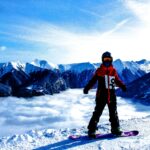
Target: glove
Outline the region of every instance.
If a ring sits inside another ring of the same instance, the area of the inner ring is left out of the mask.
[[[127,90],[126,85],[124,85],[120,88],[122,88],[122,91],[126,92]]]
[[[88,89],[85,87],[83,90],[84,95],[85,94],[88,94]]]

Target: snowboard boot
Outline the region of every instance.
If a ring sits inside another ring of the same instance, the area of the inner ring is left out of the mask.
[[[117,128],[113,128],[111,129],[111,133],[117,136],[119,136],[123,133],[122,132],[119,127]]]
[[[92,138],[96,138],[96,131],[93,131],[89,130],[88,133],[88,137],[94,139]]]

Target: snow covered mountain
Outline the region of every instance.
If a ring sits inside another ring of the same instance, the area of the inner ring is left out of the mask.
[[[150,73],[150,61],[148,61],[145,59],[138,61],[135,63],[139,64],[139,65],[141,69],[142,70],[143,70],[148,73],[149,71]]]
[[[87,62],[87,63],[67,64],[69,65],[58,65],[59,67],[59,69],[64,80],[66,81],[67,87],[74,88],[83,88],[91,78],[96,70],[100,65],[100,63],[91,63]],[[135,62],[131,62],[127,61],[128,62],[122,62],[122,61],[118,59],[119,60],[114,61],[113,65],[114,65],[117,70],[120,77],[124,82],[125,83],[127,84],[132,81],[137,79],[147,73],[146,72],[146,71],[141,69],[140,65],[139,64]],[[144,67],[144,64],[143,65]]]
[[[140,78],[139,78],[128,84],[127,88],[127,92],[123,92],[119,89],[117,92],[118,95],[123,97],[134,98],[137,100],[138,98],[140,102],[146,104],[150,104],[150,73],[148,73],[146,74]]]
[[[26,65],[18,61],[16,62],[10,62],[4,63],[0,63],[0,77],[1,77],[7,73],[12,71],[15,70],[19,71],[24,69],[25,66]]]
[[[58,69],[58,66],[45,60],[42,60],[36,59],[32,62],[30,63],[33,64],[35,66],[45,69],[53,70]]]
[[[61,72],[69,71],[73,72],[80,73],[86,70],[95,70],[95,69],[99,67],[96,65],[96,64],[88,62],[84,62],[86,63],[79,63],[71,64],[61,65],[63,64],[58,65]]]
[[[40,62],[41,67],[37,67],[39,66],[37,64],[35,65],[28,63],[27,63],[24,65],[21,64],[17,62],[18,63],[12,62],[4,63],[0,64],[0,84],[1,82],[0,91],[0,96],[10,96],[10,95],[22,97],[29,97],[47,94],[59,93],[61,91],[66,89],[66,85],[64,81],[60,76],[59,70],[58,72],[57,69],[50,67],[46,62],[42,61],[42,63]],[[36,62],[37,63],[37,59]],[[45,63],[45,67],[44,65]]]
[[[113,64],[116,69],[117,70],[119,75],[122,80],[126,83],[132,82],[132,81],[137,79],[147,73],[145,70],[146,69],[142,69],[140,64],[137,63],[133,61],[127,61],[123,62],[119,59],[118,59],[114,61]],[[143,66],[145,65],[143,64],[142,64]]]
[[[77,64],[59,65],[60,71],[61,69],[63,79],[66,81],[68,87],[75,88],[83,88],[91,78],[96,70],[100,65],[99,63],[95,64],[89,63],[81,63]],[[114,61],[113,65],[114,65],[121,79],[127,84],[141,77],[146,74],[146,71],[141,69],[140,65],[138,63],[134,62],[128,62],[130,61],[122,62],[122,61],[118,59],[119,60]],[[143,65],[144,67],[144,64]]]
[[[36,59],[36,60],[30,63],[23,64],[19,62],[15,62],[1,63],[0,66],[0,78],[1,82],[0,95],[3,96],[13,95],[16,96],[30,96],[57,93],[68,88],[83,88],[87,83],[93,75],[95,71],[100,65],[100,63],[92,63],[88,62],[84,63],[68,64],[62,65],[64,64],[55,65],[44,60],[40,60]],[[119,75],[122,80],[127,84],[141,77],[150,71],[149,69],[150,63],[150,61],[143,60],[135,62],[131,61],[126,61],[124,62],[119,59],[113,62],[113,64],[118,72]]]
[[[7,63],[1,63],[0,66],[0,84],[1,82],[0,91],[0,95],[3,96],[9,96],[13,94],[14,96],[17,89],[17,88],[26,83],[27,80],[29,80],[29,76],[25,73],[24,68],[25,65],[19,62],[9,62]]]
[[[35,72],[44,71],[45,69],[49,70],[46,68],[42,68],[36,65],[34,65],[30,63],[26,63],[25,70],[26,73],[29,74],[34,72],[35,74]]]

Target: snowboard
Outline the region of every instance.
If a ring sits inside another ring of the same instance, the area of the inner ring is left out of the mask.
[[[139,133],[139,131],[135,130],[131,131],[128,131],[122,132],[122,134],[118,136],[119,135],[115,135],[111,133],[103,134],[96,134],[96,138],[89,138],[88,135],[71,135],[70,134],[69,139],[74,140],[83,140],[98,139],[109,139],[113,138],[124,137],[137,136]]]

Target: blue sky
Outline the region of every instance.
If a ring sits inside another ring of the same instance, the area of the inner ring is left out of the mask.
[[[36,58],[41,59],[45,59],[55,64],[62,63],[91,62],[97,62],[101,61],[101,54],[105,51],[110,51],[115,59],[119,58],[123,60],[139,60],[144,58],[149,60],[150,57],[147,55],[150,49],[150,45],[148,39],[150,39],[150,2],[147,0],[24,0],[0,0],[0,62],[13,61],[17,60],[30,62]]]

